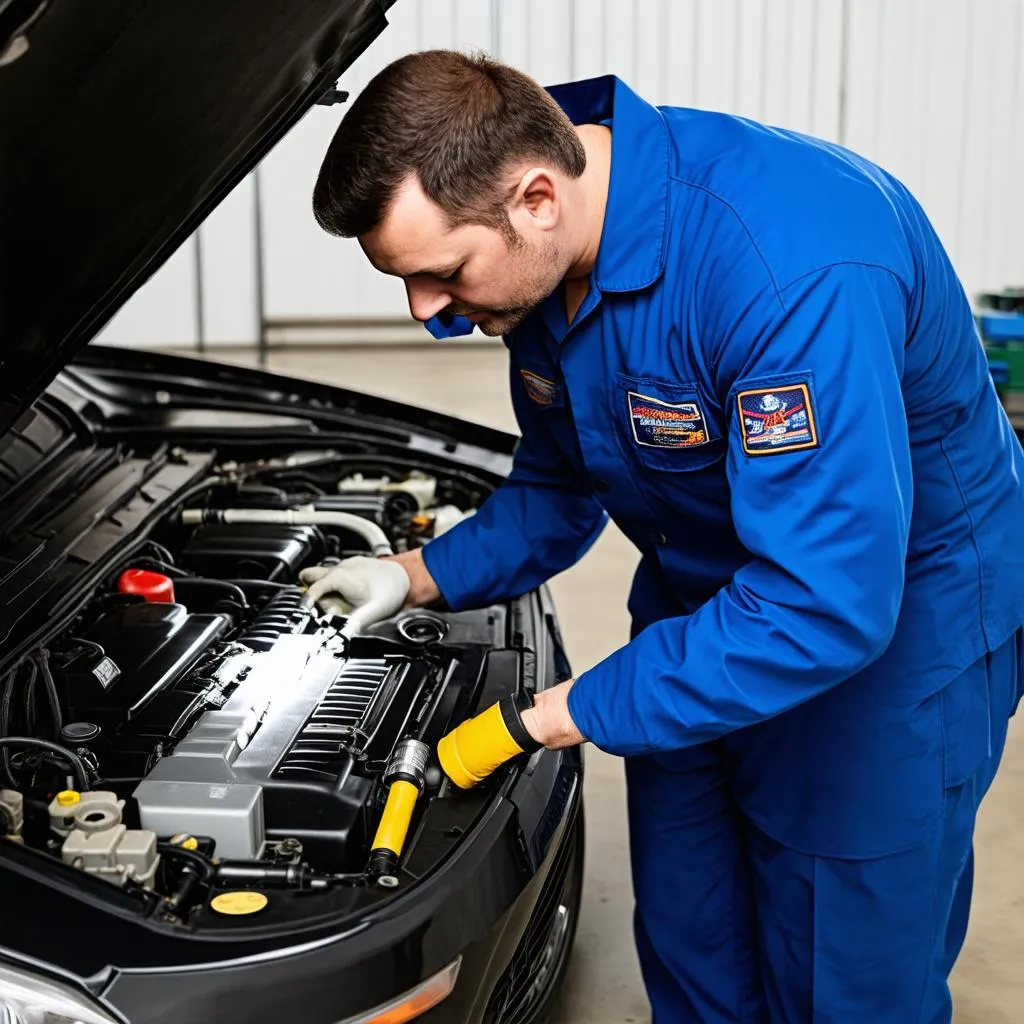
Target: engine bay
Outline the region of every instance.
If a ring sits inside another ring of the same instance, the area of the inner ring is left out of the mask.
[[[388,858],[379,849],[389,785],[396,777],[415,781],[412,827],[428,801],[458,799],[431,756],[439,738],[480,700],[499,666],[502,687],[523,675],[503,606],[464,614],[438,609],[407,609],[367,630],[351,629],[344,609],[305,601],[300,572],[356,555],[378,556],[422,546],[472,513],[490,488],[483,482],[385,461],[316,450],[248,462],[211,456],[203,479],[168,497],[169,511],[155,519],[64,622],[0,676],[0,837],[120,888],[146,894],[166,922],[185,924],[219,911],[228,917],[258,911],[260,890],[280,887],[307,893],[343,887],[396,888],[404,835]]]

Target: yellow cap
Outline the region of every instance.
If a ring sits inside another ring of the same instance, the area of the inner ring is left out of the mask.
[[[464,722],[441,739],[436,749],[442,770],[460,788],[467,789],[477,784],[493,772],[497,767],[523,751],[511,736],[502,716],[500,704],[495,704],[474,718]]]
[[[182,840],[179,845],[183,849],[193,851],[197,850],[199,845],[198,840],[194,837],[190,836]]]
[[[213,898],[210,903],[211,909],[218,913],[228,915],[249,915],[263,910],[269,903],[268,897],[261,892],[245,890],[222,893]]]
[[[66,790],[58,793],[56,799],[58,805],[67,807],[79,804],[81,800],[80,794],[76,791],[72,790]]]

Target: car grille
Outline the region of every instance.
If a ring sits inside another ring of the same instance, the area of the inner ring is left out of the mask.
[[[573,833],[579,822],[574,822],[566,832],[527,928],[505,973],[494,990],[485,1019],[490,1024],[525,1024],[536,1011],[552,984],[552,973],[558,970],[561,948],[571,924],[572,908],[564,905],[562,899],[576,844]]]

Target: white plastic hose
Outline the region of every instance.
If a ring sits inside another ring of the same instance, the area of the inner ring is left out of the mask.
[[[357,534],[370,544],[373,555],[378,556],[393,554],[393,549],[386,535],[378,525],[369,520],[348,512],[301,508],[284,510],[268,509],[186,509],[181,514],[182,523],[186,525],[205,523],[269,524],[338,526]]]

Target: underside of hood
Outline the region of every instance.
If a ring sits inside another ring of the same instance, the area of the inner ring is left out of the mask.
[[[337,78],[385,27],[390,0],[59,0],[0,0],[0,433],[8,429],[53,378],[299,118],[333,86]],[[317,169],[310,167],[310,190]]]

